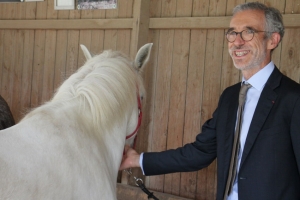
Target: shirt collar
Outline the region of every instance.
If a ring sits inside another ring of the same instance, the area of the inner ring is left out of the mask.
[[[247,82],[247,83],[251,84],[251,86],[260,91],[262,91],[263,88],[268,79],[273,71],[275,67],[275,66],[272,60],[270,63],[256,73],[249,79],[247,81],[242,76],[242,82],[246,81]]]

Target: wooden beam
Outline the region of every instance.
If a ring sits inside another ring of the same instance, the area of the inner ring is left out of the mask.
[[[109,19],[84,19],[62,20],[0,20],[0,29],[45,29],[49,30],[53,29],[64,30],[76,29],[80,30],[84,29],[88,30],[93,29],[133,29],[132,39],[137,41],[136,45],[132,45],[132,47],[136,46],[135,49],[138,49],[142,44],[146,43],[146,39],[148,34],[148,28],[151,29],[227,29],[232,16],[210,17],[189,17],[167,18],[149,18],[144,5],[148,3],[149,0],[140,0],[136,2],[142,1],[139,4],[141,12],[137,12],[133,18]],[[283,20],[286,28],[300,28],[300,14],[283,14]],[[133,38],[137,35],[136,39]],[[136,50],[132,50],[133,53]]]
[[[149,29],[224,29],[228,28],[231,17],[232,16],[223,16],[221,17],[192,17],[170,18],[150,18]],[[286,28],[291,28],[300,27],[300,14],[284,14],[283,17],[284,24]]]
[[[151,18],[150,21],[149,28],[152,29],[200,29],[222,28],[220,29],[228,28],[229,22],[231,18],[232,17],[182,17],[178,18]]]
[[[283,19],[285,27],[288,28],[299,28],[300,26],[300,14],[285,14],[284,16],[283,14]]]
[[[133,19],[129,18],[125,18],[123,19],[85,19],[63,20],[0,20],[0,28],[3,29],[44,29],[48,30],[55,29],[61,30],[76,29],[80,30],[87,29],[131,29],[133,25]]]

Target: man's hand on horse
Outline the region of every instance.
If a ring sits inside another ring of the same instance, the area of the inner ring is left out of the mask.
[[[126,145],[124,149],[124,153],[120,167],[120,170],[128,169],[129,168],[140,167],[139,160],[140,156],[135,150],[130,147]]]

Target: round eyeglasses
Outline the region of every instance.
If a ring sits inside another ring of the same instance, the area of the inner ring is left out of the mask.
[[[248,42],[246,41],[251,41],[253,39],[254,35],[254,33],[263,32],[269,32],[267,31],[262,31],[252,30],[248,29],[250,30],[244,30],[240,32],[232,31],[230,31],[226,32],[226,38],[228,41],[229,42],[233,43],[235,40],[238,34],[239,34],[242,40]]]

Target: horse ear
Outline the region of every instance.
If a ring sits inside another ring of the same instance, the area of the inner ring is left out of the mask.
[[[80,46],[86,59],[89,60],[91,57],[92,59],[92,57],[89,51],[86,47],[85,45],[80,44]]]
[[[150,43],[146,44],[139,49],[135,58],[134,64],[137,69],[138,70],[142,68],[148,61],[150,57],[150,54],[153,43]]]

